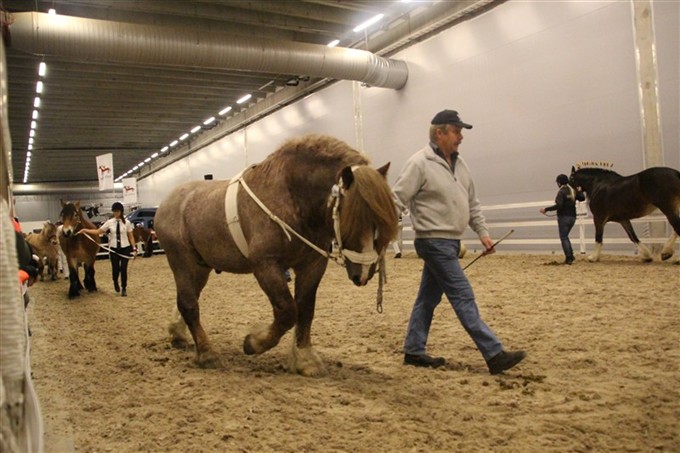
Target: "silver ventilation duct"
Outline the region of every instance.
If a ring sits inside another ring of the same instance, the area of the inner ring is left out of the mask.
[[[278,74],[287,74],[360,81],[372,86],[396,89],[400,89],[407,83],[408,69],[405,62],[381,57],[363,50],[343,48],[335,48],[319,45],[249,38],[185,28],[175,28],[115,22],[33,12],[13,14],[14,21],[11,26],[12,48],[30,53],[41,55],[65,57],[83,61],[108,62],[255,71]]]

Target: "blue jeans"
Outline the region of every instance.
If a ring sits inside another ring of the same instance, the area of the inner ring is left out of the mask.
[[[576,217],[568,216],[557,216],[559,235],[563,251],[567,259],[572,259],[574,258],[572,246],[569,238],[569,234],[574,225],[576,221]]]
[[[486,361],[502,351],[502,343],[480,317],[471,286],[460,265],[458,254],[460,247],[460,241],[447,239],[419,239],[414,242],[417,253],[425,261],[418,294],[410,318],[403,350],[408,354],[424,354],[434,311],[441,300],[442,294],[446,295],[462,325],[475,343]]]

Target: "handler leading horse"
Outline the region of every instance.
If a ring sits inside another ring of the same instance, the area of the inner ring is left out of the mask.
[[[177,289],[177,307],[193,338],[196,348],[196,362],[203,367],[216,367],[220,362],[200,322],[198,299],[212,269],[234,273],[253,273],[273,306],[273,324],[257,326],[244,338],[243,349],[246,354],[260,354],[277,345],[283,335],[295,325],[295,332],[289,366],[290,371],[309,376],[324,373],[324,364],[312,348],[310,331],[314,313],[317,289],[328,264],[328,255],[335,240],[339,249],[336,258],[346,266],[348,277],[358,286],[365,285],[375,272],[378,259],[396,234],[397,216],[390,189],[385,179],[388,165],[376,171],[368,166],[367,158],[339,140],[324,135],[308,135],[288,142],[262,162],[231,181],[232,190],[237,190],[235,212],[226,212],[225,201],[230,181],[196,181],[179,186],[160,206],[155,217],[155,229],[174,275]],[[174,344],[186,343],[184,323],[180,321],[170,326]],[[295,295],[291,295],[284,273],[289,267],[295,270]],[[284,228],[283,223],[314,245],[315,249]],[[226,221],[240,225],[241,233],[233,234]],[[245,240],[239,248],[239,235]]]
[[[95,235],[75,235],[81,228],[93,229],[97,227],[83,215],[79,201],[74,204],[62,202],[62,210],[59,217],[63,223],[59,242],[68,262],[70,286],[68,295],[70,299],[80,296],[79,291],[83,288],[78,275],[78,269],[79,263],[83,263],[85,273],[83,282],[88,292],[97,291],[94,265],[99,247],[99,237]]]
[[[672,257],[675,240],[680,233],[680,171],[667,167],[653,167],[632,175],[624,177],[611,170],[599,168],[582,168],[577,170],[572,166],[570,184],[574,187],[580,187],[586,192],[596,231],[596,251],[589,257],[589,261],[598,261],[602,249],[604,225],[610,220],[620,223],[633,243],[637,246],[644,261],[652,261],[652,255],[649,249],[641,243],[632,226],[630,219],[642,217],[652,213],[657,207],[666,216],[674,231],[662,249],[661,256],[664,261]]]

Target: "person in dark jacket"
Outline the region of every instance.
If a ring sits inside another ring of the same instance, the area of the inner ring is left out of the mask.
[[[576,209],[575,205],[576,201],[584,201],[585,197],[584,193],[569,186],[569,179],[565,174],[561,174],[556,177],[556,182],[559,188],[554,205],[540,209],[541,214],[545,214],[550,211],[556,211],[559,235],[563,251],[565,255],[565,264],[571,265],[575,260],[571,243],[569,238],[569,234],[576,221]]]

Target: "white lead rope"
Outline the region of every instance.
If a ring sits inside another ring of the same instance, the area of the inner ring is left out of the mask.
[[[125,259],[132,260],[134,260],[134,256],[130,257],[130,256],[123,255],[105,246],[100,243],[97,243],[89,234],[83,233],[83,235],[93,242],[97,244],[99,247],[103,249],[119,256]]]

